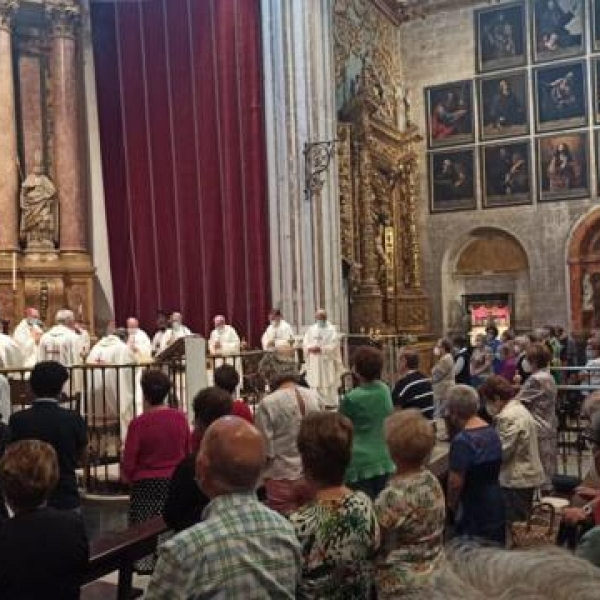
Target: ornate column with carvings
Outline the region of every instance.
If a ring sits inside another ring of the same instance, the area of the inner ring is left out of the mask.
[[[0,228],[0,252],[13,252],[17,250],[18,238],[18,212],[17,205],[18,192],[17,135],[15,109],[15,92],[13,66],[12,39],[12,19],[18,6],[18,0],[0,0],[0,211],[2,222]]]
[[[86,253],[86,215],[85,196],[83,192],[82,175],[84,168],[82,160],[79,104],[79,74],[77,58],[77,40],[80,23],[80,9],[77,0],[48,2],[46,10],[51,23],[53,40],[51,57],[52,93],[55,133],[55,180],[59,195],[60,207],[60,252]]]
[[[331,320],[343,327],[344,301],[342,286],[339,229],[339,208],[336,157],[321,175],[319,192],[311,197],[305,196],[306,180],[305,144],[333,141],[336,137],[336,113],[333,82],[334,78],[332,26],[332,0],[263,0],[261,4],[263,37],[263,48],[269,201],[272,303],[282,308],[285,318],[301,329],[314,321],[314,310],[323,304]]]

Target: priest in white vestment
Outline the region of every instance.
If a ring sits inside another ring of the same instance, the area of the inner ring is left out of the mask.
[[[240,377],[240,386],[238,387],[237,394],[243,386],[243,367],[241,357],[231,358],[231,355],[238,355],[241,350],[241,343],[240,338],[234,327],[226,323],[225,317],[221,315],[217,315],[214,319],[214,328],[209,336],[208,345],[210,354],[222,358],[215,358],[214,363],[214,369],[224,364],[232,364],[236,369]],[[212,373],[208,373],[209,381],[212,381]]]
[[[14,340],[14,339],[9,336],[4,334],[0,334],[0,368],[5,369],[19,369],[23,368],[23,356],[20,348]]]
[[[137,362],[147,362],[151,360],[152,352],[152,343],[148,335],[140,328],[138,319],[134,317],[127,318],[127,330],[128,338],[127,343]]]
[[[23,318],[13,332],[13,339],[20,348],[23,358],[23,368],[32,369],[37,361],[38,344],[43,333],[38,310],[34,308],[27,308],[25,312],[25,318]]]
[[[164,333],[160,341],[158,352],[159,353],[163,351],[178,340],[184,337],[192,335],[191,331],[187,326],[183,325],[181,312],[173,312],[170,318],[170,326]]]
[[[261,340],[263,351],[274,351],[277,347],[288,346],[293,346],[294,342],[294,333],[290,324],[283,320],[281,311],[278,309],[273,309],[269,314],[270,323],[263,335]]]
[[[157,312],[156,326],[156,330],[152,339],[152,356],[156,356],[160,352],[163,347],[163,339],[166,334],[168,326],[168,316],[166,312],[162,311]]]
[[[134,392],[136,381],[136,358],[126,340],[128,336],[126,330],[120,329],[111,334],[104,336],[91,350],[87,358],[87,364],[104,367],[88,370],[88,392],[89,396],[88,411],[88,422],[91,428],[99,427],[120,421],[120,438],[124,441],[129,423],[136,416],[142,412],[142,399],[140,395],[138,405],[134,407]],[[128,368],[110,368],[124,365],[133,365]]]
[[[328,321],[326,311],[320,309],[316,314],[316,323],[308,328],[304,336],[303,347],[307,382],[310,387],[317,390],[327,408],[337,408],[339,404],[338,390],[341,384],[340,379],[344,369],[341,357],[340,342],[340,337],[334,325]]]

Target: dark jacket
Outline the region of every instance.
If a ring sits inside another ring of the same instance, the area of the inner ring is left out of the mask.
[[[0,597],[5,600],[77,600],[80,596],[80,587],[88,563],[89,553],[88,543],[82,519],[73,512],[56,510],[52,508],[41,508],[36,510],[18,515],[0,524]]]

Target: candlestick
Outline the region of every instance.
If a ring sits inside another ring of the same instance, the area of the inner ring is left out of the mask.
[[[12,257],[12,290],[16,292],[17,286],[17,259],[16,252],[13,252]]]

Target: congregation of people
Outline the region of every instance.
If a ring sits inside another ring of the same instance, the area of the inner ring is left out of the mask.
[[[155,553],[135,563],[135,572],[150,576],[145,596],[148,600],[203,598],[535,598],[596,598],[600,587],[600,528],[593,527],[600,496],[600,393],[587,395],[583,411],[590,419],[588,438],[593,456],[589,475],[577,491],[583,502],[564,511],[568,524],[592,523],[577,549],[578,556],[556,547],[524,552],[511,548],[511,524],[528,520],[537,495],[551,492],[557,468],[557,382],[549,366],[568,363],[569,344],[547,328],[531,336],[502,335],[492,326],[471,347],[466,338],[441,339],[435,344],[430,377],[421,368],[422,352],[407,346],[399,351],[397,382],[383,382],[384,353],[373,345],[356,347],[350,358],[354,387],[339,398],[339,338],[322,310],[304,338],[307,373],[289,355],[294,332],[275,310],[262,340],[268,371],[268,391],[253,410],[238,396],[241,375],[235,364],[215,364],[213,385],[198,392],[193,399],[193,428],[182,410],[168,404],[172,381],[158,368],[147,367],[140,375],[143,409],[127,423],[119,475],[130,487],[129,523],[133,525],[161,515],[171,533]],[[0,526],[0,587],[4,599],[79,598],[89,553],[77,483],[77,471],[85,457],[88,439],[84,418],[58,403],[70,373],[56,355],[35,361],[28,380],[35,399],[30,408],[14,412],[8,420],[6,449],[0,463],[0,486],[8,512]],[[234,330],[219,316],[209,342],[212,352],[234,352]],[[140,335],[138,322],[130,318],[128,326],[136,348],[151,349],[171,328],[159,329],[153,340]],[[448,449],[447,476],[440,480],[429,468],[436,446]],[[588,370],[600,365],[600,344],[593,335],[587,345]],[[326,358],[324,377],[314,380],[310,374],[310,359]],[[181,315],[175,313],[175,334],[184,337]],[[594,371],[581,371],[577,380],[588,382]],[[62,336],[72,323],[68,318],[55,335]],[[131,338],[122,342],[132,350]]]

